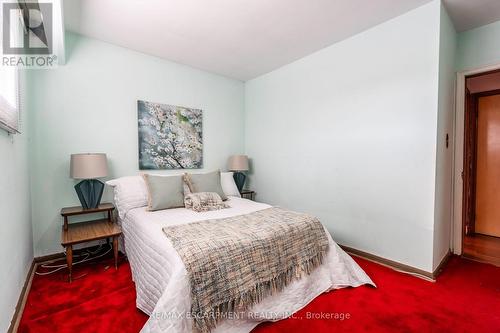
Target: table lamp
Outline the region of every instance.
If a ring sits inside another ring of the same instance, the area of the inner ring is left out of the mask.
[[[237,187],[240,192],[242,191],[246,179],[246,175],[242,171],[249,171],[248,157],[245,155],[234,155],[229,158],[228,165],[229,170],[234,172],[233,177],[235,181]]]
[[[93,209],[99,206],[102,196],[104,188],[104,183],[96,179],[108,176],[107,175],[107,159],[106,154],[100,153],[87,153],[83,154],[71,154],[70,171],[70,177],[74,179],[79,179],[83,180],[74,186],[82,206],[85,209]]]

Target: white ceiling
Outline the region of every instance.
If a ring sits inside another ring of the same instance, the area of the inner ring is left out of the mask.
[[[248,80],[275,69],[311,53],[417,7],[430,0],[146,0],[65,0],[65,22],[68,30],[142,52],[215,73],[242,80]]]
[[[471,29],[494,22],[500,20],[500,0],[443,0],[452,19],[456,29],[459,32]]]
[[[268,72],[392,18],[424,4],[431,0],[64,0],[65,25],[68,30],[87,36],[211,72],[245,81]],[[476,26],[485,20],[492,20],[496,9],[500,9],[500,0],[447,0],[447,6],[456,25],[462,29]],[[487,10],[483,10],[483,4],[487,4]]]

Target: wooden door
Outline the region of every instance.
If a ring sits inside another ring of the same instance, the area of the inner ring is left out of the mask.
[[[500,94],[495,95],[479,97],[477,107],[478,112],[477,135],[476,197],[475,212],[475,232],[478,233],[493,236],[500,237]]]

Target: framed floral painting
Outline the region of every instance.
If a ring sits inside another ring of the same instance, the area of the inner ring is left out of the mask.
[[[178,106],[150,102],[138,100],[139,163],[140,170],[162,169],[194,169],[203,167],[202,119],[202,110]]]

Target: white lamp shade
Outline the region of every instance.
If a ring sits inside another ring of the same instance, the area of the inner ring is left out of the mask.
[[[231,171],[245,171],[249,170],[248,156],[244,155],[234,155],[229,158],[228,165],[228,169]]]
[[[84,154],[71,154],[70,171],[70,177],[74,179],[93,179],[105,177],[107,176],[108,169],[107,166],[107,159],[106,154],[100,153],[88,153]]]

